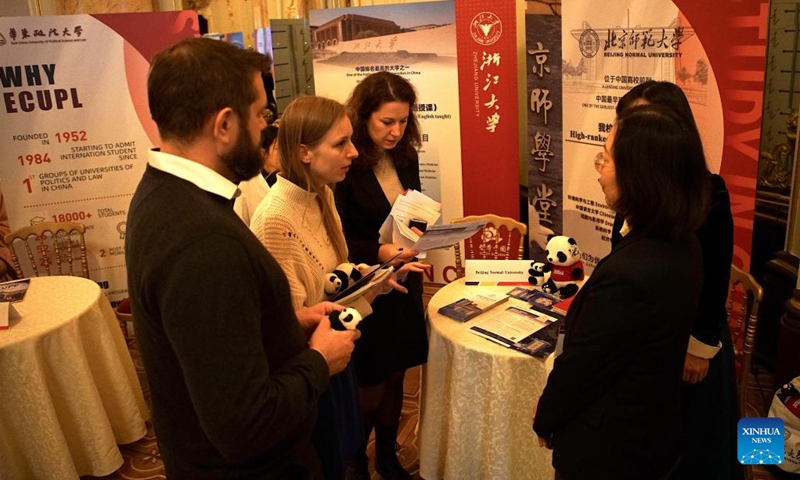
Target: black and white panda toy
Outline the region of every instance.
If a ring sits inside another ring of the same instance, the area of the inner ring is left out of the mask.
[[[557,294],[563,299],[573,296],[580,288],[578,283],[585,278],[584,267],[581,258],[581,252],[573,238],[566,236],[551,236],[548,241],[545,253],[551,268],[550,277],[548,281],[542,285],[542,290],[548,293]]]
[[[327,274],[325,285],[325,293],[331,298],[341,291],[345,289],[350,285],[362,278],[362,274],[358,266],[352,263],[342,263],[331,273]]]
[[[548,282],[550,277],[551,267],[549,264],[542,262],[531,262],[529,272],[528,270],[529,276],[528,280],[531,285],[537,286],[541,286]]]
[[[334,311],[329,316],[331,327],[335,330],[343,331],[346,330],[355,330],[363,319],[357,310],[350,308],[346,308],[341,311]]]

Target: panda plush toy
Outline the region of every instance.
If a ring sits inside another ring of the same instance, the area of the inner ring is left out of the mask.
[[[341,311],[334,311],[329,316],[331,327],[335,330],[343,331],[346,330],[355,330],[363,318],[358,311],[352,308],[345,308]]]
[[[551,266],[550,277],[542,286],[542,290],[548,293],[557,294],[563,299],[573,296],[579,289],[578,283],[585,278],[583,262],[580,258],[581,252],[573,238],[566,236],[550,236],[545,251],[547,259]]]
[[[352,263],[342,263],[331,273],[327,274],[325,285],[325,293],[331,298],[341,291],[347,288],[348,286],[357,281],[363,276],[358,266]]]
[[[551,267],[549,264],[541,262],[531,262],[529,271],[529,278],[528,280],[531,285],[537,286],[541,286],[547,283],[550,277],[551,271]]]

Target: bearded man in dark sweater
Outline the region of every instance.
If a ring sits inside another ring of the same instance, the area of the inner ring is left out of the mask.
[[[310,442],[318,398],[328,386],[329,376],[345,369],[358,333],[332,331],[327,315],[335,306],[329,302],[296,312],[292,308],[289,285],[279,265],[232,210],[238,182],[258,174],[263,163],[258,147],[267,100],[260,74],[269,68],[269,57],[236,48],[222,41],[194,38],[176,44],[154,56],[148,80],[148,103],[162,139],[161,151],[150,151],[148,166],[130,205],[126,245],[128,280],[137,337],[152,393],[155,430],[168,479],[314,479],[320,470]]]

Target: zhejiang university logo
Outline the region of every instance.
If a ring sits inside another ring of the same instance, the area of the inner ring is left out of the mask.
[[[741,464],[750,465],[762,464],[768,465],[782,464],[784,456],[784,421],[778,418],[741,418],[738,423],[738,459]]]

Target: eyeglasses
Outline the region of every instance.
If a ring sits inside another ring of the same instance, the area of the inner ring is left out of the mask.
[[[607,161],[604,156],[604,152],[600,152],[595,156],[594,161],[594,166],[598,173],[600,173],[605,165],[606,165]]]

